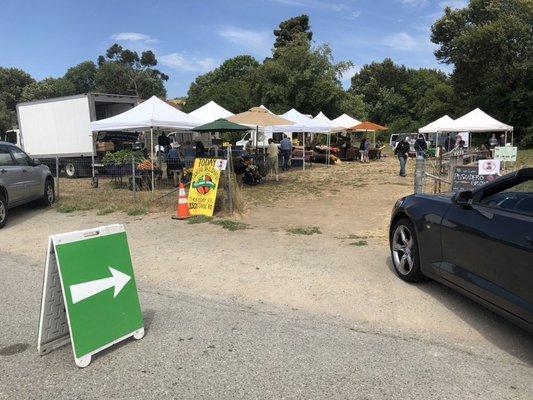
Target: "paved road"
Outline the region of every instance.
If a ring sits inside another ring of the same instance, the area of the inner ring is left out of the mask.
[[[500,353],[488,353],[449,342],[439,336],[425,337],[368,326],[348,326],[332,318],[305,314],[297,310],[271,308],[263,304],[240,304],[165,291],[139,282],[141,300],[147,331],[142,341],[128,341],[95,357],[89,367],[80,370],[75,366],[70,347],[66,346],[42,357],[36,355],[36,338],[42,275],[42,266],[0,252],[0,399],[16,399],[163,398],[252,399],[277,398],[447,399],[533,399],[533,354],[525,354],[520,358]]]

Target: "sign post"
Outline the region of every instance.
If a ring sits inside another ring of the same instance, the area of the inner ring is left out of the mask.
[[[221,169],[226,169],[226,164],[225,160],[221,160],[206,158],[196,158],[195,161],[188,196],[189,211],[191,215],[203,215],[211,217],[213,214],[219,184]]]
[[[38,339],[38,352],[42,355],[56,347],[71,342],[76,365],[83,368],[90,364],[92,355],[112,345],[130,337],[141,339],[144,335],[143,321],[126,234],[123,225],[111,225],[93,229],[54,235],[49,238],[42,297]]]

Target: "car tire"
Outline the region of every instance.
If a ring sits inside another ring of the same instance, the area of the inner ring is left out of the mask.
[[[416,233],[414,226],[410,220],[403,218],[396,222],[392,230],[390,241],[390,246],[392,263],[396,273],[403,280],[407,282],[420,282],[428,279],[421,272],[420,266],[419,251]]]
[[[42,205],[47,206],[47,207],[52,205],[55,201],[55,192],[54,183],[52,179],[47,179],[45,183],[44,191],[43,196],[41,200]]]
[[[4,227],[7,221],[8,217],[8,207],[7,202],[3,195],[0,194],[0,229]]]
[[[76,162],[70,161],[64,164],[66,165],[64,167],[65,173],[68,178],[73,179],[78,177],[78,172],[79,166]]]

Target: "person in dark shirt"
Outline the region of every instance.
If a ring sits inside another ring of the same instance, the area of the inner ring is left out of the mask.
[[[398,157],[400,164],[400,171],[399,175],[404,178],[406,175],[405,169],[409,151],[410,147],[410,145],[407,137],[405,137],[396,145],[395,152],[395,153]]]
[[[424,134],[419,134],[418,137],[415,142],[414,147],[416,152],[416,156],[418,157],[422,157],[422,159],[425,155],[425,151],[427,150],[427,144],[423,135]]]
[[[181,180],[183,168],[180,161],[179,146],[177,143],[172,143],[171,148],[168,153],[167,158],[167,171],[172,174],[173,183],[176,188]]]
[[[200,141],[196,141],[195,145],[196,153],[196,157],[204,157],[205,155],[205,148],[204,144]]]

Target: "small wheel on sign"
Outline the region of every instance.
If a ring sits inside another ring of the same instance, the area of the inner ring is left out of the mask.
[[[76,365],[80,368],[84,368],[88,366],[90,364],[91,360],[91,355],[87,355],[80,358],[76,358],[75,361]]]
[[[144,328],[141,328],[137,330],[133,333],[133,338],[137,340],[143,339],[145,331]]]
[[[94,188],[98,188],[98,177],[93,177],[91,183],[91,187]]]

